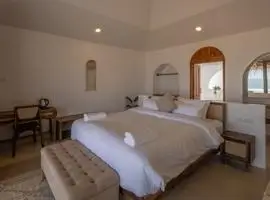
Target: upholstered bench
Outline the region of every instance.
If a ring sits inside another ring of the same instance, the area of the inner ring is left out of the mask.
[[[264,195],[263,200],[270,200],[270,183],[269,183],[265,191]]]
[[[56,200],[119,200],[119,179],[117,174],[105,163],[98,157],[78,142],[69,140],[46,147],[41,150],[41,167]]]

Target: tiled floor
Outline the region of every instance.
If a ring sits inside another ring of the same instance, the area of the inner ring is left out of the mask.
[[[163,200],[179,200],[177,199],[186,200],[261,200],[267,181],[267,174],[265,170],[253,169],[249,172],[245,172],[226,165],[221,164],[218,159],[214,159],[214,160],[202,167],[192,175],[183,181],[175,188],[162,197]],[[40,155],[39,153],[40,147],[39,143],[34,144],[30,137],[19,142],[18,147],[18,153],[15,159],[11,158],[10,144],[0,144],[0,180],[6,179],[23,173],[31,170],[40,168]],[[270,146],[269,148],[269,155],[270,153]]]

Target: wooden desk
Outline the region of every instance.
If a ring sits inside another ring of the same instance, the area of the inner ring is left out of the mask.
[[[57,109],[54,107],[48,107],[44,109],[40,109],[40,114],[42,119],[49,120],[51,136],[52,138],[55,134],[54,121],[57,115]],[[14,123],[14,119],[15,115],[13,110],[11,111],[0,111],[0,126],[6,125]],[[54,139],[53,137],[52,139]]]
[[[14,111],[4,111],[0,112],[0,125],[6,125],[14,122]]]
[[[42,121],[43,120],[49,120],[49,128],[51,136],[51,140],[54,141],[56,140],[55,123],[55,119],[57,115],[57,109],[54,107],[49,107],[45,109],[40,109],[40,113]]]

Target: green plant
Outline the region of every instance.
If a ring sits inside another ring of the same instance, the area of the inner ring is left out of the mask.
[[[133,108],[138,106],[138,102],[139,98],[137,95],[133,100],[131,97],[126,96],[125,98],[126,100],[126,109],[128,109]]]
[[[215,94],[216,96],[217,92],[221,90],[221,87],[219,86],[214,86],[213,89],[214,94]]]

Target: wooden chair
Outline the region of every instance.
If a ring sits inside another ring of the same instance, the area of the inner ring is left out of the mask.
[[[36,141],[36,131],[38,130],[42,130],[41,125],[41,121],[40,110],[38,105],[33,105],[29,106],[19,106],[14,108],[14,116],[15,114],[14,121],[14,133],[12,141],[12,156],[15,157],[16,153],[16,143],[21,133],[28,131],[32,131],[33,133],[33,139],[35,143]],[[41,139],[41,144],[43,148],[43,142],[43,138],[42,131],[40,131]]]

